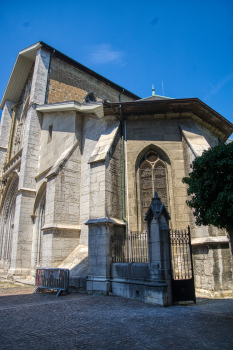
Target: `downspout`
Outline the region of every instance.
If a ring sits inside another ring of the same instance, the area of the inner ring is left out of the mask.
[[[131,252],[130,235],[130,227],[129,210],[129,201],[128,184],[128,175],[127,158],[127,145],[126,128],[126,120],[124,121],[125,131],[125,152],[126,174],[126,180],[127,198],[127,203],[128,221],[128,241],[129,257],[129,261],[131,261]]]
[[[125,159],[124,142],[124,122],[122,112],[122,107],[120,103],[119,107],[121,119],[121,123],[122,143],[122,191],[123,191],[122,195],[123,213],[123,219],[127,228],[128,224],[126,219],[126,215],[125,198]]]
[[[129,241],[130,236],[130,232],[129,211],[129,206],[128,185],[128,181],[127,160],[127,155],[126,134],[126,124],[124,121],[124,119],[122,111],[122,106],[123,105],[119,104],[119,108],[121,120],[121,124],[122,142],[122,186],[123,206],[123,219],[126,225],[127,242],[129,255],[129,262],[131,259],[131,254],[130,239]],[[126,216],[125,195],[125,175],[126,173],[126,177],[127,197],[127,201],[128,217],[128,221],[127,223]],[[122,92],[119,96],[119,103],[120,101],[120,96],[123,93],[124,89]],[[125,149],[126,151],[126,158],[125,155]],[[125,164],[126,161],[126,166]]]
[[[128,225],[126,218],[125,198],[125,161],[124,142],[124,123],[121,104],[119,104],[120,118],[121,116],[121,122],[122,146],[122,196],[123,214],[123,219],[126,225],[126,230]],[[119,103],[121,102],[121,95],[124,91],[124,88],[121,93],[119,95]]]

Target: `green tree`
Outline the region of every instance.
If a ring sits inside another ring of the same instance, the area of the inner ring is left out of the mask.
[[[213,148],[203,152],[202,156],[196,158],[191,165],[192,171],[188,177],[184,177],[182,181],[189,185],[187,192],[190,198],[187,202],[188,206],[193,209],[193,213],[195,217],[195,221],[197,225],[212,225],[226,230],[231,234],[233,234],[233,141],[228,144],[221,143]]]

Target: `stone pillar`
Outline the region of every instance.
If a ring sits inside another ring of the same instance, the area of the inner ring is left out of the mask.
[[[87,290],[89,293],[100,292],[107,295],[111,290],[111,284],[110,280],[112,256],[111,251],[111,237],[114,233],[114,227],[118,225],[126,225],[122,218],[122,180],[121,157],[121,143],[120,134],[118,133],[119,123],[115,123],[111,127],[102,133],[89,160],[90,168],[90,182],[89,215],[89,219],[86,223],[88,227],[88,269]]]
[[[14,105],[14,102],[7,100],[6,101],[3,110],[1,118],[0,135],[0,169],[2,170],[7,150],[9,137],[11,127],[12,113],[11,107]]]
[[[41,48],[37,52],[33,74],[29,105],[32,104],[27,113],[23,147],[19,180],[19,189],[16,200],[16,205],[13,236],[13,241],[11,263],[11,267],[9,271],[9,275],[17,274],[26,275],[30,272],[31,251],[33,230],[33,223],[30,214],[32,214],[35,199],[36,189],[36,183],[35,176],[37,175],[39,151],[40,147],[41,121],[41,115],[37,113],[34,104],[44,104],[47,82],[47,77],[50,57],[50,53]]]
[[[156,191],[155,192],[151,204],[146,214],[145,220],[147,221],[148,245],[148,264],[150,276],[151,281],[167,285],[163,290],[163,305],[167,306],[172,304],[171,279],[170,256],[170,230],[168,224],[170,217],[165,207],[161,202]]]
[[[113,235],[113,231],[114,227],[112,223],[107,220],[109,219],[104,219],[100,220],[88,220],[89,231],[88,242],[89,242],[88,249],[88,268],[87,289],[88,293],[99,292],[104,295],[108,295],[111,290],[110,273],[111,275],[111,235]]]

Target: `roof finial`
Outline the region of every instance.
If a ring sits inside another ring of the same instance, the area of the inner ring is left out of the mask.
[[[155,96],[155,91],[153,83],[152,86],[152,96]]]

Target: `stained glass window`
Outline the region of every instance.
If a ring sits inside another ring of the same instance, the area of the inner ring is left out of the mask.
[[[157,191],[160,197],[162,202],[168,210],[167,186],[166,177],[166,164],[162,159],[157,153],[153,151],[149,151],[142,160],[139,171],[140,177],[140,188],[141,204],[142,226],[143,231],[147,230],[146,229],[146,222],[144,221],[145,215],[151,203],[151,200],[155,191]]]

